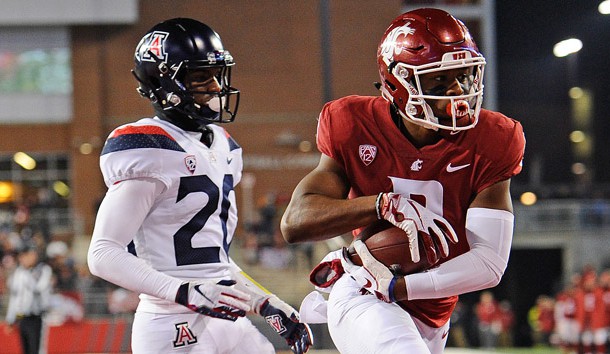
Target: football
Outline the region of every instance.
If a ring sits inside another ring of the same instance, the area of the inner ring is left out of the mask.
[[[380,220],[364,228],[356,238],[362,239],[373,256],[379,261],[388,267],[392,268],[398,275],[406,275],[422,271],[430,268],[435,264],[430,264],[423,248],[423,243],[419,242],[420,261],[416,263],[412,261],[409,249],[409,241],[406,233],[401,229],[384,220]],[[352,245],[348,250],[349,259],[356,265],[362,265],[361,259],[355,251]]]

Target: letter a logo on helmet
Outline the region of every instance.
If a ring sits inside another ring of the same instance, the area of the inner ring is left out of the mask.
[[[137,52],[137,56],[140,61],[144,61],[155,62],[153,55],[164,62],[167,62],[167,54],[165,50],[165,42],[169,34],[170,33],[159,31],[153,31],[150,35],[145,37],[141,42]]]

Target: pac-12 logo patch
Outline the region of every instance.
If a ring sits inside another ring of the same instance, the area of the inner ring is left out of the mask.
[[[175,338],[172,345],[176,348],[197,343],[197,338],[188,326],[188,322],[184,322],[175,324],[176,332]]]
[[[376,156],[377,151],[377,147],[373,145],[365,144],[359,146],[359,155],[363,163],[367,166],[371,164],[375,158]]]
[[[189,172],[192,174],[195,172],[196,168],[196,157],[193,155],[189,155],[185,157],[185,164]]]
[[[169,34],[168,32],[154,31],[142,39],[137,48],[136,54],[136,58],[140,61],[145,61],[154,62],[156,61],[153,55],[163,62],[167,62],[167,55],[164,44]]]

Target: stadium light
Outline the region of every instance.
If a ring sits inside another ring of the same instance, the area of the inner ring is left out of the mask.
[[[23,152],[18,152],[13,155],[13,159],[18,165],[27,170],[33,170],[36,166],[36,160],[27,154]]]
[[[602,1],[598,6],[598,10],[602,15],[606,15],[610,14],[610,0],[604,0],[606,1]]]
[[[537,200],[537,195],[533,192],[523,192],[520,197],[520,201],[523,205],[528,206],[530,206],[536,204]]]
[[[559,42],[554,45],[553,50],[553,54],[557,57],[564,57],[577,52],[581,50],[583,45],[579,39],[574,38],[570,38]]]
[[[70,194],[70,188],[67,184],[62,181],[55,181],[53,184],[53,189],[56,193],[62,197],[67,198]]]

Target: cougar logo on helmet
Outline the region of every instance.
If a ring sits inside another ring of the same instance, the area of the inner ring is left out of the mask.
[[[410,22],[407,22],[406,24],[400,27],[395,28],[390,31],[380,46],[380,56],[382,56],[387,64],[391,63],[394,59],[394,55],[399,55],[402,51],[402,46],[396,44],[400,41],[400,36],[405,36],[411,35],[415,33],[415,29],[410,27],[409,28]]]

